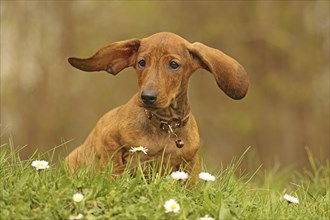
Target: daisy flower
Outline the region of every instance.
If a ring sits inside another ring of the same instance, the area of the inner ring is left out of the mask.
[[[167,213],[171,212],[178,213],[180,211],[180,207],[178,203],[173,199],[169,199],[171,200],[166,201],[164,205],[165,211]]]
[[[130,147],[132,148],[128,151],[135,153],[133,152],[144,152],[142,153],[147,154],[148,149],[146,147],[142,146],[137,146],[139,147]]]
[[[199,178],[205,181],[215,181],[215,176],[214,176],[209,173],[205,172],[202,172],[199,174]]]
[[[74,197],[72,197],[74,202],[81,202],[84,198],[84,197],[81,193],[77,193],[72,196]]]
[[[298,198],[291,196],[287,194],[286,194],[282,197],[286,200],[287,200],[288,203],[297,203],[295,204],[299,203],[299,202]]]
[[[37,160],[33,161],[31,165],[37,169],[35,170],[41,170],[50,168],[49,167],[48,162],[43,160]]]
[[[179,171],[174,171],[176,172],[172,172],[171,177],[176,180],[183,180],[183,181],[187,180],[189,176],[188,173],[183,172]]]
[[[203,217],[199,218],[199,220],[213,220],[215,219],[207,215],[206,215]]]
[[[84,216],[81,214],[77,214],[79,215],[74,216],[76,215],[71,215],[69,216],[69,220],[79,220],[83,218]]]

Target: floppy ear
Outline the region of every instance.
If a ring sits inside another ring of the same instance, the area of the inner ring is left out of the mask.
[[[134,59],[140,45],[140,39],[131,39],[131,40],[115,42],[106,47],[103,48],[96,52],[92,57],[84,59],[71,57],[67,60],[71,65],[81,70],[90,72],[93,71],[100,71],[104,70],[114,75],[115,75],[123,69],[128,67],[134,65]]]
[[[249,83],[249,79],[247,74],[244,68],[235,60],[229,56],[218,50],[207,46],[201,43],[197,42],[196,43],[190,44],[190,48],[188,48],[193,57],[196,68],[203,68],[212,73],[214,76],[219,87],[230,97],[234,99],[239,99],[243,98],[246,94],[248,89]]]

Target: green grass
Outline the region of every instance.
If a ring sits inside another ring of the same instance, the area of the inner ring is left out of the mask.
[[[112,177],[110,165],[104,172],[97,172],[84,168],[75,175],[71,175],[63,164],[52,165],[52,155],[42,155],[34,154],[29,160],[21,161],[18,156],[18,152],[10,144],[1,146],[0,161],[1,189],[0,200],[1,219],[69,219],[70,215],[84,214],[84,219],[195,219],[208,215],[216,219],[330,219],[329,161],[322,165],[313,159],[312,155],[308,151],[312,169],[298,174],[291,171],[278,172],[273,171],[267,172],[259,169],[249,173],[240,171],[239,166],[245,155],[234,161],[228,166],[220,169],[217,173],[213,173],[216,177],[216,182],[208,182],[200,181],[194,186],[173,180],[169,175],[169,171],[156,175],[157,171],[155,167],[149,167],[150,174],[145,180],[139,171],[134,177],[127,172],[118,177]],[[175,199],[181,207],[179,213],[165,213],[164,204],[168,199]],[[34,159],[44,159],[50,161],[50,169],[37,171],[30,165]],[[288,204],[282,197],[286,193],[299,198],[299,204]],[[71,197],[78,192],[82,193],[85,197],[81,203],[75,203]]]

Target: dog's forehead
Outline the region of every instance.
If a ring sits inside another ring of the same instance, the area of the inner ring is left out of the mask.
[[[141,52],[145,52],[163,54],[170,53],[181,54],[185,52],[187,47],[186,45],[190,42],[187,41],[183,38],[175,34],[166,32],[161,32],[163,33],[158,33],[150,36],[141,40],[141,43],[139,51]]]

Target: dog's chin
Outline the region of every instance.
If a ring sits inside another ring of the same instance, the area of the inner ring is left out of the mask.
[[[169,107],[165,105],[161,105],[157,103],[151,105],[147,105],[142,102],[144,101],[139,101],[138,105],[140,105],[138,106],[146,109],[150,111],[156,111],[168,108]]]
[[[150,111],[157,111],[163,109],[165,109],[156,105],[143,105],[142,107]]]

